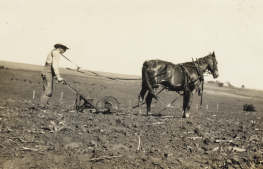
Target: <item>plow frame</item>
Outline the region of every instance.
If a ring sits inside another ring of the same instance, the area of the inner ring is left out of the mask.
[[[83,112],[84,109],[88,109],[92,112],[95,112],[100,113],[98,112],[106,113],[110,113],[117,112],[119,109],[119,102],[115,97],[111,96],[105,96],[101,99],[96,102],[96,105],[94,102],[95,99],[91,98],[87,98],[79,92],[78,91],[78,90],[72,87],[69,83],[65,82],[65,85],[73,91],[76,95],[75,104],[74,106],[77,112]]]

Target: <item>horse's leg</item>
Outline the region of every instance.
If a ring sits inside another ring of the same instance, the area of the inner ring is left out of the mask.
[[[138,96],[138,104],[140,115],[142,111],[141,105],[143,104],[145,93],[146,95],[147,89],[146,88],[142,88],[139,95]]]
[[[141,90],[138,96],[138,103],[139,107],[141,102],[142,103],[144,99],[145,94],[147,91],[148,90],[147,87],[146,87],[144,82],[143,81]]]
[[[186,90],[188,91],[185,91],[183,99],[183,118],[185,118],[189,117],[189,112],[191,105],[192,101],[192,97],[193,95],[191,91],[190,90]]]
[[[150,111],[151,113],[151,105],[153,97],[153,96],[154,95],[149,92],[147,95],[146,99],[147,111],[147,117],[149,113]]]

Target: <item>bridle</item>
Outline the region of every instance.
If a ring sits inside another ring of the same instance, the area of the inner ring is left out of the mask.
[[[212,70],[210,70],[213,75],[213,77],[217,69],[217,62],[214,56],[212,59],[213,63],[213,67]]]
[[[216,68],[217,62],[215,58],[212,58],[215,56],[210,55],[206,57],[209,57],[212,59],[213,63],[213,67],[211,69],[210,65],[209,68],[202,73],[204,74],[212,74],[212,76],[215,72],[217,68],[217,66]],[[199,64],[201,59],[203,60],[201,61],[208,65],[210,64],[207,62],[207,59],[209,59],[205,57],[205,58],[196,59],[197,64],[199,65],[201,64]]]

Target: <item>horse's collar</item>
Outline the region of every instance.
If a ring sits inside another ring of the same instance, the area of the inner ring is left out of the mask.
[[[193,59],[193,63],[198,75],[198,79],[201,81],[205,80],[204,79],[204,78],[203,74],[205,72],[200,69],[199,60],[196,60],[196,63]]]

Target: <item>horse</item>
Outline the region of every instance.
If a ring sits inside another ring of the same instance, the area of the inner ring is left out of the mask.
[[[200,58],[196,59],[196,61],[182,63],[180,64],[176,64],[162,60],[151,60],[143,62],[142,73],[142,84],[140,92],[138,96],[138,106],[142,105],[146,92],[148,91],[147,95],[145,100],[147,109],[147,117],[151,109],[151,105],[153,97],[157,102],[159,98],[155,92],[161,85],[169,91],[174,91],[182,95],[183,95],[183,118],[189,117],[189,111],[191,106],[193,93],[194,90],[199,91],[199,95],[201,95],[203,91],[204,75],[205,72],[211,73],[213,76],[213,78],[217,78],[219,75],[217,64],[218,64],[214,51],[205,56]],[[202,96],[201,101],[202,103]]]

